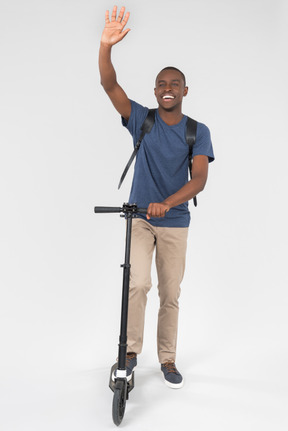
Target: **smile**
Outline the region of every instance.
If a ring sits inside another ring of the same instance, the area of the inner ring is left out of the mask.
[[[170,100],[176,98],[174,96],[170,95],[166,95],[162,96],[162,99],[165,100]]]

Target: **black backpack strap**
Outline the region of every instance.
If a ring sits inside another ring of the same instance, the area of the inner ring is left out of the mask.
[[[197,127],[197,122],[191,118],[187,116],[186,131],[186,141],[189,147],[189,154],[188,158],[189,162],[189,167],[190,177],[192,180],[192,163],[193,147],[195,143],[196,139]],[[194,205],[196,208],[197,204],[197,200],[196,195],[193,199]]]
[[[155,122],[155,113],[156,109],[149,109],[147,116],[144,121],[141,127],[141,134],[139,139],[136,144],[133,152],[123,172],[119,183],[118,188],[119,190],[125,177],[137,153],[140,147],[142,141],[146,133],[150,133],[151,130]]]

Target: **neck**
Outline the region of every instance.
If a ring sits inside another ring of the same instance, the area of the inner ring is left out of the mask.
[[[173,110],[169,111],[160,106],[159,105],[158,110],[159,114],[162,120],[168,125],[175,125],[179,123],[182,120],[183,116],[181,109]]]

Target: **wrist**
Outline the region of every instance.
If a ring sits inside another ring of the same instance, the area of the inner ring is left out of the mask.
[[[111,50],[111,49],[113,45],[107,42],[101,40],[100,43],[100,47],[103,49],[107,50]]]
[[[168,200],[165,200],[161,203],[168,207],[168,212],[170,210],[173,205],[171,203],[170,204]]]

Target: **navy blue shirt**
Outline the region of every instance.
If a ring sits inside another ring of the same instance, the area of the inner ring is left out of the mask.
[[[189,148],[185,136],[187,117],[184,115],[182,119],[178,124],[170,126],[165,123],[161,118],[156,109],[155,119],[155,123],[150,133],[146,134],[143,139],[139,150],[137,154],[131,191],[129,199],[129,203],[136,203],[138,207],[145,208],[152,202],[161,202],[184,186],[188,181],[188,158]],[[151,218],[149,221],[152,225],[162,227],[188,227],[190,222],[190,213],[188,207],[188,201],[172,208],[163,218]],[[133,137],[134,147],[141,134],[140,129],[148,113],[148,109],[131,100],[131,114],[128,122],[122,117],[122,123],[129,131]],[[198,121],[196,139],[193,149],[193,157],[196,155],[207,155],[210,163],[214,158],[209,128]]]

